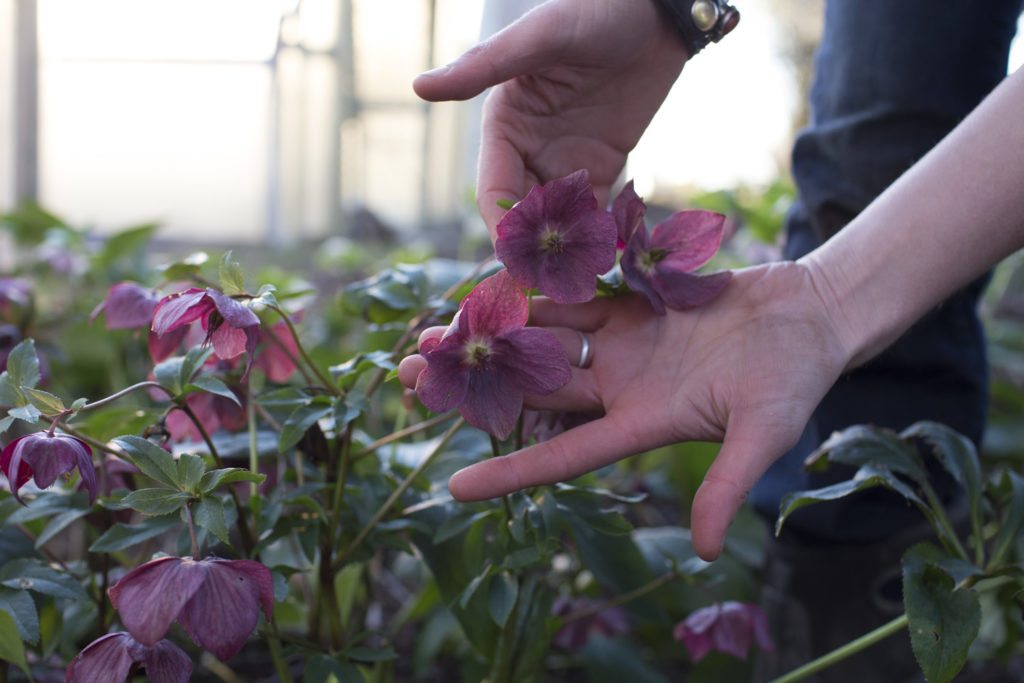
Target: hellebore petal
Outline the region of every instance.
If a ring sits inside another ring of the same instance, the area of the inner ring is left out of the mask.
[[[205,573],[205,580],[181,613],[179,621],[196,643],[224,661],[237,654],[257,625],[261,606],[267,621],[271,618],[273,606],[273,584],[270,571],[258,562],[247,560],[229,560],[209,559],[201,562]]]
[[[260,321],[258,317],[249,307],[214,289],[209,289],[205,291],[212,300],[217,310],[229,326],[236,328],[243,328],[258,325]]]
[[[497,225],[496,255],[517,281],[528,287],[535,288],[559,303],[580,303],[593,298],[596,290],[596,277],[611,269],[615,261],[616,223],[610,214],[599,207],[586,171],[582,170],[531,189],[527,196],[504,215]]]
[[[636,230],[644,227],[644,219],[646,207],[643,201],[635,192],[632,179],[624,187],[613,203],[612,214],[616,222],[618,242],[616,247],[623,249]]]
[[[221,324],[210,336],[211,342],[216,356],[223,359],[228,359],[233,358],[245,353],[247,347],[248,335],[246,331],[242,329],[232,327],[227,324]]]
[[[421,350],[428,364],[418,377],[415,389],[416,393],[425,406],[431,411],[439,413],[448,411],[461,404],[465,399],[469,384],[470,371],[464,360],[465,354],[462,339],[451,337],[425,346]]]
[[[703,608],[692,613],[674,628],[674,638],[683,642],[694,662],[699,661],[714,649],[741,659],[746,659],[752,642],[756,642],[761,649],[769,651],[774,647],[768,634],[766,617],[758,606],[730,601]]]
[[[90,317],[90,323],[102,312],[105,316],[105,325],[107,329],[130,329],[147,327],[151,324],[155,310],[160,298],[153,290],[134,282],[126,281],[115,285],[110,288],[106,298],[93,311]]]
[[[507,270],[503,270],[483,280],[466,296],[461,305],[458,321],[453,321],[456,331],[464,337],[493,337],[510,330],[521,328],[526,325],[529,315],[529,302],[522,288],[511,276]]]
[[[152,361],[156,364],[166,359],[175,353],[179,348],[182,342],[188,334],[189,329],[186,325],[175,329],[163,335],[159,335],[151,329],[148,335],[148,349]]]
[[[151,647],[138,643],[128,633],[118,632],[105,635],[89,644],[72,661],[66,670],[65,683],[123,683],[140,665],[145,669],[148,680],[154,683],[186,683],[191,679],[192,663],[187,654],[173,643],[164,640]]]
[[[502,380],[516,385],[526,394],[543,395],[550,394],[568,383],[572,377],[571,367],[565,352],[555,336],[547,330],[535,327],[529,327],[510,331],[494,341],[492,356],[494,364],[501,367]]]
[[[689,272],[697,269],[704,265],[713,257],[720,247],[724,232],[725,216],[711,211],[691,210],[676,212],[665,221],[655,226],[650,235],[650,247],[668,252],[662,263],[671,263],[674,270]]]
[[[629,623],[625,611],[620,607],[615,606],[604,609],[592,615],[573,619],[563,624],[553,639],[554,644],[566,650],[575,651],[582,649],[586,644],[591,634],[596,633],[612,636],[620,635],[629,631]],[[561,595],[552,606],[552,614],[564,617],[574,613],[592,609],[599,604],[596,600],[585,598],[572,599]]]
[[[288,381],[297,369],[295,361],[299,353],[297,345],[284,322],[277,322],[267,332],[268,338],[262,351],[255,361],[255,365],[263,370],[269,380],[276,383],[283,383]]]
[[[83,486],[89,491],[90,504],[95,501],[98,486],[92,459],[92,449],[83,441],[65,434],[50,434],[46,432],[37,432],[16,439],[7,445],[0,454],[0,465],[12,486],[12,494],[20,501],[17,491],[31,478],[39,488],[48,488],[62,475],[78,467]]]
[[[470,379],[465,399],[459,407],[461,413],[468,423],[501,439],[506,438],[514,428],[523,404],[523,391],[516,386],[503,381],[502,372],[492,370],[470,372]]]
[[[163,638],[184,607],[206,580],[206,575],[200,563],[192,560],[174,557],[162,557],[144,564],[132,570],[107,591],[112,603],[119,613],[123,624],[133,638],[146,645],[153,645]]]
[[[659,263],[653,283],[654,290],[668,308],[679,311],[692,309],[709,303],[718,297],[731,280],[732,276],[731,271],[723,271],[706,275],[699,275],[672,271],[667,268],[661,268]]]
[[[151,326],[152,331],[161,336],[178,328],[205,317],[215,308],[214,302],[207,296],[207,290],[195,288],[190,289],[165,296],[156,306]]]

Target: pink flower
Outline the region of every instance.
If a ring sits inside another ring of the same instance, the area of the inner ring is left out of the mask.
[[[72,661],[66,670],[65,683],[121,683],[139,674],[144,669],[147,679],[153,683],[186,683],[191,679],[192,663],[187,654],[176,645],[163,639],[152,646],[142,645],[125,632],[117,632],[103,636],[86,646]]]
[[[298,357],[299,352],[297,345],[286,324],[282,321],[275,324],[266,331],[264,348],[255,361],[256,366],[263,370],[269,380],[276,383],[283,383],[288,381],[297,368],[294,359]]]
[[[94,502],[97,495],[97,480],[92,461],[92,450],[85,442],[68,435],[42,431],[17,438],[0,451],[0,468],[8,480],[14,497],[22,503],[17,491],[25,484],[32,479],[39,488],[46,488],[52,485],[59,476],[78,468],[83,485],[89,493],[90,503]]]
[[[259,317],[244,304],[214,289],[191,288],[165,297],[157,304],[152,321],[152,331],[160,338],[198,320],[207,332],[207,341],[213,345],[215,355],[223,359],[231,359],[248,351],[251,360],[258,338]]]
[[[676,310],[687,310],[709,303],[721,293],[732,277],[728,271],[698,276],[692,272],[707,263],[718,250],[723,236],[724,216],[708,211],[683,211],[675,213],[667,221],[658,224],[649,234],[643,222],[645,207],[629,183],[616,200],[613,207],[620,239],[626,244],[621,263],[624,278],[630,289],[646,296],[657,314],[664,315],[667,307]]]
[[[673,636],[677,640],[683,642],[694,662],[700,661],[713,649],[745,660],[754,641],[763,651],[771,651],[774,647],[768,631],[767,620],[762,610],[757,605],[730,601],[700,609],[692,613],[675,627]]]
[[[237,394],[240,405],[223,396],[203,392],[190,394],[185,399],[188,406],[195,413],[207,434],[210,435],[222,428],[230,432],[238,432],[246,426],[247,420],[244,397]],[[202,436],[189,416],[183,410],[174,410],[168,414],[165,420],[165,426],[173,441],[177,442],[202,440]]]
[[[273,606],[273,586],[270,571],[261,563],[250,560],[227,560],[209,558],[199,561],[187,558],[161,557],[140,566],[130,572],[108,591],[111,601],[120,614],[122,623],[136,641],[153,646],[165,636],[172,622],[177,620],[195,642],[224,661],[236,655],[257,625],[261,608],[267,620],[271,619]]]
[[[630,631],[627,615],[621,607],[610,607],[594,614],[569,621],[560,628],[553,638],[554,644],[563,649],[576,652],[584,647],[592,634],[596,633],[611,636],[621,635]],[[552,606],[552,614],[562,617],[593,608],[599,602],[588,598],[571,599],[560,595]]]
[[[596,289],[596,277],[611,269],[615,262],[616,225],[613,217],[599,207],[585,170],[581,170],[532,189],[527,196],[506,213],[497,225],[496,255],[516,280],[527,287],[534,288],[559,303],[579,303],[593,299]]]
[[[524,293],[506,271],[502,271],[480,283],[464,300],[450,327],[442,338],[429,340],[420,347],[428,366],[417,379],[416,392],[426,407],[435,412],[442,412],[458,407],[468,423],[504,439],[511,431],[521,411],[525,394],[546,395],[565,385],[571,378],[571,370],[563,348],[551,332],[540,328],[525,327],[528,317],[528,302]]]

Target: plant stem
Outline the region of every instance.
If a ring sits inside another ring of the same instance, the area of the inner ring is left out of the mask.
[[[597,615],[601,612],[611,608],[623,605],[640,598],[679,578],[679,573],[670,571],[633,590],[600,603],[571,613],[563,617],[563,622],[567,623]]]
[[[956,553],[961,559],[969,561],[967,553],[960,541],[946,513],[943,505],[929,482],[925,481],[922,484],[922,489],[926,497],[934,512],[936,520],[940,527],[940,538],[941,540],[944,536],[952,547],[952,552]]]
[[[339,555],[333,565],[335,570],[340,569],[388,513],[393,505],[408,489],[415,480],[436,458],[444,449],[458,430],[464,425],[464,419],[458,418],[444,434],[435,448],[398,486],[375,513],[354,539]]]
[[[155,381],[142,381],[119,391],[107,397],[85,405],[80,408],[77,412],[82,412],[98,408],[113,402],[137,390],[147,388],[155,388],[165,392],[170,398],[175,394]]]
[[[770,682],[771,683],[793,683],[804,679],[849,657],[906,628],[908,624],[908,617],[904,614],[858,638]]]
[[[255,475],[259,475],[259,457],[257,435],[257,426],[255,414],[255,400],[247,383],[247,413],[249,444],[249,468],[251,473]],[[254,498],[259,495],[259,486],[256,482],[251,482],[250,496]]]
[[[449,420],[456,415],[456,411],[450,411],[448,412],[399,430],[377,440],[368,445],[353,456],[353,460],[357,460],[378,450],[384,446],[400,440],[408,436],[424,431],[441,424]]]
[[[186,504],[184,508],[190,536],[192,553],[194,561],[200,561],[201,559],[200,550],[190,504]]]
[[[272,332],[268,332],[267,336],[272,344],[273,344],[288,357],[291,362],[295,365],[307,384],[315,384],[313,377],[309,374],[307,370],[303,365],[300,359],[296,357],[288,347]]]
[[[305,349],[294,326],[286,312],[278,306],[271,306],[270,308],[278,313],[288,328],[291,335],[302,358],[310,369],[328,392],[335,396],[341,396],[342,392],[331,379],[325,376],[319,368],[312,360]]]
[[[283,683],[295,683],[292,677],[286,661],[283,655],[280,638],[277,636],[275,628],[275,633],[267,635],[268,648],[272,658],[279,680]]]
[[[345,485],[350,464],[352,432],[352,423],[350,423],[341,437],[342,441],[340,460],[337,473],[331,506],[331,518],[329,528],[328,542],[333,546],[336,541],[337,534],[340,523],[340,517]]]

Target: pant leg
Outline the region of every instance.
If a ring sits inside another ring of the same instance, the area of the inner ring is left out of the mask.
[[[791,165],[800,196],[788,219],[785,256],[793,259],[809,252],[843,227],[968,114],[1005,76],[1009,50],[1022,0],[993,0],[981,4],[970,0],[827,0],[823,40],[817,56],[811,98],[812,122],[796,141]],[[985,281],[978,281],[959,292],[918,323],[892,347],[870,363],[844,376],[823,400],[797,446],[773,466],[751,493],[753,508],[771,520],[777,515],[780,499],[786,492],[825,485],[850,476],[848,471],[812,476],[802,470],[803,458],[834,431],[860,422],[899,429],[923,418],[947,423],[979,443],[985,425],[987,378],[984,338],[975,310]],[[787,524],[791,533],[832,540],[869,541],[889,535],[892,530],[919,520],[918,514],[890,493],[870,491],[856,498],[797,512]],[[951,496],[956,487],[945,482]]]

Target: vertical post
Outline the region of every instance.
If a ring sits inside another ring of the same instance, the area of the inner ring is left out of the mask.
[[[38,169],[38,73],[39,69],[38,46],[38,13],[37,0],[15,0],[15,111],[14,120],[15,142],[14,169],[14,198],[16,202],[29,200],[37,201],[39,196]]]
[[[420,104],[423,120],[423,130],[420,191],[420,205],[421,229],[430,229],[436,221],[435,209],[431,201],[431,195],[434,190],[431,181],[431,174],[433,150],[433,110],[429,103],[424,102]],[[426,39],[426,51],[425,55],[426,69],[434,68],[435,58],[435,45],[437,0],[427,0]]]

